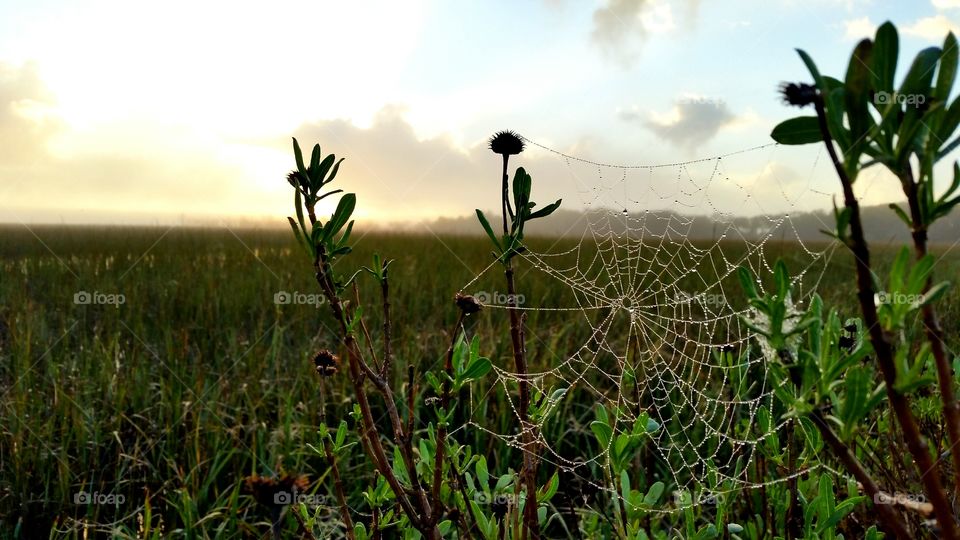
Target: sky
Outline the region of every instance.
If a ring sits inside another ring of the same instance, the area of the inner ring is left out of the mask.
[[[567,155],[603,163],[652,165],[697,160],[768,144],[771,127],[797,113],[779,102],[779,82],[810,79],[793,48],[806,49],[826,74],[842,74],[854,44],[886,19],[896,23],[901,33],[900,74],[919,49],[937,44],[960,23],[960,0],[741,0],[612,0],[324,2],[6,0],[0,4],[0,223],[284,223],[292,208],[292,190],[283,177],[293,166],[291,136],[345,159],[335,184],[358,195],[357,219],[368,225],[462,216],[476,208],[497,209],[500,160],[486,149],[486,141],[496,130],[513,129],[536,143]],[[818,147],[768,147],[715,161],[658,169],[607,169],[573,162],[535,145],[513,160],[534,176],[534,200],[565,199],[564,207],[575,210],[598,204],[655,210],[680,205],[692,186],[699,194],[690,211],[732,211],[749,215],[826,208],[839,187]],[[857,185],[865,205],[902,199],[897,183],[874,167]]]

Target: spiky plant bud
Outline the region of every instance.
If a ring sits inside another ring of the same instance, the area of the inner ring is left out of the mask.
[[[460,293],[458,293],[455,298],[455,302],[458,307],[466,316],[477,312],[482,309],[482,303],[473,296]]]
[[[339,361],[338,357],[330,351],[326,349],[323,349],[316,354],[313,359],[317,373],[322,377],[326,377],[331,376],[337,373]]]
[[[521,153],[525,147],[523,140],[519,135],[512,131],[500,131],[493,135],[489,142],[489,147],[494,153],[504,155],[515,155]]]
[[[814,86],[804,83],[783,83],[779,89],[785,103],[795,106],[802,107],[813,103],[817,96],[817,90]]]

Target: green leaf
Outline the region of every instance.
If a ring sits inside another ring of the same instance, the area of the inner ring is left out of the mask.
[[[813,60],[806,52],[801,49],[795,49],[808,69],[817,86],[821,91],[825,91],[827,89],[824,83],[824,80]]]
[[[859,159],[864,147],[870,141],[866,136],[873,124],[872,118],[869,113],[868,102],[870,91],[871,73],[869,68],[871,60],[873,43],[867,38],[858,43],[849,62],[845,83],[845,106],[850,129],[851,142],[845,158],[848,165],[848,175],[854,179],[859,169]]]
[[[331,154],[326,157],[313,171],[313,175],[311,181],[313,192],[315,193],[322,187],[327,172],[333,164],[335,160],[335,155]],[[318,144],[317,148],[319,148]]]
[[[491,370],[492,364],[488,358],[479,358],[471,363],[466,369],[462,375],[461,382],[467,382],[481,378]]]
[[[338,428],[335,440],[335,447],[341,447],[345,441],[348,429],[346,421],[342,420]]]
[[[788,271],[786,265],[782,259],[778,259],[775,264],[774,275],[777,288],[777,296],[782,301],[789,295],[791,287]]]
[[[866,407],[871,385],[870,375],[864,369],[855,367],[847,371],[845,378],[845,397],[839,412],[839,416],[843,422],[843,435],[847,438],[853,434],[857,423],[867,412]]]
[[[475,465],[475,470],[477,474],[477,480],[483,491],[487,491],[489,484],[489,474],[485,457],[481,456],[480,457]]]
[[[479,220],[485,231],[499,252],[504,251],[498,239],[494,233],[488,221],[482,211],[476,208],[476,213]]]
[[[538,503],[547,503],[557,493],[559,486],[559,477],[557,472],[554,473],[546,485],[542,487],[538,495]]]
[[[894,259],[890,269],[890,276],[889,280],[891,293],[902,291],[904,278],[906,276],[910,258],[910,252],[908,248],[904,246],[898,252]]]
[[[499,478],[495,487],[495,490],[498,491],[502,490],[511,484],[514,480],[514,476],[511,474],[504,474]]]
[[[928,254],[919,260],[911,269],[907,278],[906,291],[910,294],[916,294],[921,292],[925,286],[928,280],[932,275],[933,266],[937,263],[932,255]]]
[[[311,169],[316,170],[319,164],[322,155],[321,148],[319,144],[315,144],[312,151],[311,161],[310,166],[308,170]]]
[[[658,481],[651,485],[644,497],[644,504],[652,506],[658,502],[665,488],[664,482]]]
[[[304,249],[309,254],[312,256],[311,250],[307,242],[304,237],[301,229],[297,223],[292,217],[287,217],[288,220],[298,242]]]
[[[897,30],[891,22],[887,21],[878,27],[875,38],[873,54],[871,60],[872,67],[871,71],[874,75],[875,90],[892,93],[894,88],[894,80],[899,52],[899,44]]]
[[[912,223],[910,217],[906,213],[900,206],[895,203],[891,203],[887,206],[894,211],[897,215],[908,227],[912,227]]]
[[[530,197],[532,180],[523,167],[519,167],[516,172],[513,181],[513,192],[515,205],[519,213],[526,207]]]
[[[336,209],[333,214],[324,231],[324,240],[332,239],[335,234],[346,224],[355,209],[356,201],[356,195],[352,193],[348,193],[341,198]]]
[[[328,178],[326,178],[324,183],[327,184],[333,182],[338,172],[340,165],[344,160],[344,158],[342,158],[336,162]]]
[[[940,60],[936,86],[933,92],[933,97],[941,101],[946,101],[948,98],[956,77],[958,64],[958,56],[960,53],[956,37],[950,31],[945,39]]]
[[[307,170],[304,165],[302,153],[300,147],[296,138],[293,138],[293,143],[296,162],[299,172],[307,179]]]
[[[777,125],[771,133],[771,137],[778,143],[788,145],[800,145],[821,142],[822,136],[816,116],[801,116],[786,120]]]
[[[931,89],[931,84],[935,71],[936,66],[941,54],[941,49],[937,47],[928,47],[918,53],[906,75],[900,89],[899,93],[903,95],[920,94],[927,96]]]
[[[754,299],[759,297],[754,281],[750,273],[746,267],[740,266],[737,271],[739,280],[744,291],[748,299]]]
[[[338,247],[344,246],[349,240],[355,222],[352,219],[348,224],[345,231],[337,243]]]
[[[295,205],[297,218],[300,229],[302,232],[304,242],[308,251],[311,256],[315,255],[315,245],[311,242],[307,242],[307,238],[312,238],[305,224],[302,199],[299,188],[295,192]]]
[[[935,302],[941,298],[951,288],[951,284],[948,282],[940,282],[931,287],[923,296],[922,300],[918,303],[917,308],[922,307]]]
[[[940,141],[945,141],[952,137],[953,133],[960,124],[960,98],[954,100],[947,109],[936,132],[937,139]],[[936,160],[941,159],[948,154],[960,144],[960,137],[950,143],[943,145],[937,153]]]
[[[528,217],[528,221],[529,220],[540,218],[548,216],[553,213],[556,209],[560,207],[562,199],[558,199],[556,202],[548,205],[535,212],[531,213]]]
[[[611,437],[613,432],[611,427],[607,423],[600,421],[593,421],[590,425],[591,430],[595,435],[602,449],[605,449],[609,447]]]

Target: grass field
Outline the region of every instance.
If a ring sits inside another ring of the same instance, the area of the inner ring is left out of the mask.
[[[275,303],[274,296],[283,290],[306,302],[317,292],[309,263],[286,230],[256,231],[35,226],[0,229],[0,537],[91,537],[108,532],[120,537],[259,538],[269,530],[269,517],[242,489],[246,475],[285,472],[308,474],[317,493],[327,494],[326,460],[307,446],[317,443],[317,384],[310,358],[317,349],[336,346],[329,309],[323,305]],[[355,251],[342,265],[367,265],[374,250],[397,260],[390,268],[397,364],[395,387],[403,389],[407,364],[422,373],[441,358],[457,315],[452,296],[490,263],[489,242],[483,238],[377,234],[358,236]],[[546,368],[589,338],[589,327],[567,312],[532,312],[529,320],[532,369]],[[593,417],[593,400],[566,398],[560,422],[548,426],[561,451],[580,452],[593,441],[586,426]],[[506,311],[486,309],[469,321],[468,330],[481,337],[482,351],[497,365],[511,365]],[[841,306],[849,316],[855,316],[850,256],[838,250],[818,287],[828,304]],[[479,430],[463,430],[458,437],[486,455],[492,471],[518,467],[519,454]],[[513,431],[502,388],[494,388],[481,399],[474,397],[474,413],[499,434]],[[568,293],[558,282],[523,275],[518,287],[529,301],[548,306],[562,301]],[[373,473],[359,451],[342,465],[353,507],[363,516],[362,490]],[[960,297],[955,289],[942,301],[941,314],[950,347],[958,346]],[[341,376],[328,397],[331,418],[347,417],[352,393]],[[936,267],[939,279],[954,279],[960,269],[960,252],[948,252]],[[502,276],[492,271],[468,290],[502,291]],[[793,246],[771,244],[766,256],[796,258]],[[77,504],[93,493],[117,504]],[[891,255],[882,249],[876,257],[881,272]],[[556,523],[552,534],[577,537]],[[376,291],[369,283],[360,290],[373,301]],[[735,253],[740,247],[731,243],[724,251]],[[542,249],[553,242],[535,240]],[[580,489],[568,483],[560,491]]]

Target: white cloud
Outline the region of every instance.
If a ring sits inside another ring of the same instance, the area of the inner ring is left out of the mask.
[[[932,4],[935,8],[939,10],[960,8],[960,0],[932,0]]]
[[[724,127],[733,123],[737,119],[730,111],[726,103],[722,100],[693,95],[689,95],[678,99],[671,110],[665,113],[652,113],[649,118],[645,118],[637,107],[619,111],[618,116],[625,121],[639,122],[654,133],[686,151],[693,151],[713,138]]]
[[[942,41],[949,31],[958,34],[959,25],[942,14],[938,14],[934,16],[922,18],[911,24],[902,27],[903,33],[937,42]]]
[[[605,5],[596,9],[593,14],[593,29],[590,37],[603,51],[627,66],[637,59],[643,44],[650,35],[672,33],[677,27],[672,5],[663,0],[607,0]],[[690,21],[696,18],[697,2],[690,1],[688,7]]]
[[[875,30],[877,25],[872,22],[869,17],[865,16],[858,19],[848,20],[844,22],[845,28],[845,38],[848,40],[859,40],[866,37],[871,37],[875,34]]]

